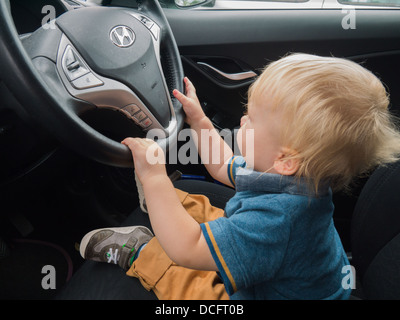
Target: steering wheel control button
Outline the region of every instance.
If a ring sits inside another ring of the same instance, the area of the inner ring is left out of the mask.
[[[126,26],[122,25],[113,28],[110,33],[110,38],[113,43],[117,46],[121,48],[125,48],[129,47],[134,43],[135,39],[135,34],[132,29]]]
[[[65,51],[64,56],[63,58],[66,66],[68,66],[76,62],[76,58],[73,52],[71,47],[69,46],[68,46]]]
[[[67,70],[71,72],[73,72],[79,69],[80,65],[78,61],[75,61],[69,64],[67,64]]]
[[[133,117],[137,122],[141,122],[143,120],[147,117],[146,114],[142,111],[139,112],[133,115]]]
[[[149,29],[151,29],[151,28],[154,24],[154,22],[148,18],[144,16],[140,16],[140,20],[142,23],[143,24]]]
[[[150,30],[153,35],[156,41],[157,39],[158,41],[159,31],[160,33],[160,29],[155,23]]]
[[[151,122],[150,118],[147,118],[145,119],[139,123],[140,126],[145,129],[146,128],[147,128],[152,124],[152,120]]]
[[[62,66],[65,74],[69,80],[69,81],[73,81],[83,76],[84,75],[89,73],[89,71],[86,67],[83,62],[74,52],[71,46],[67,46],[64,53],[62,60]]]
[[[155,40],[157,41],[159,36],[160,31],[160,27],[152,20],[146,16],[138,14],[139,15],[133,15],[136,19],[140,21],[152,34]]]
[[[126,112],[131,116],[132,116],[136,113],[142,110],[137,106],[138,105],[132,104],[130,105],[129,105],[123,108],[122,110]]]
[[[75,88],[81,90],[96,87],[103,85],[104,83],[93,74],[91,73],[89,73],[85,75],[71,82],[71,83]]]

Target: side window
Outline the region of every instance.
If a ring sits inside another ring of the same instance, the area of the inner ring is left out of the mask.
[[[383,6],[400,7],[400,0],[340,0],[338,1],[342,4],[351,5],[364,5],[364,6],[368,5],[379,6]]]
[[[163,7],[185,9],[196,9],[200,7],[207,7],[216,10],[243,9],[299,9],[303,8],[308,9],[315,9],[330,8],[337,9],[347,5],[359,7],[369,8],[373,6],[378,7],[400,7],[400,0],[158,0]],[[113,2],[120,1],[129,1],[127,0],[112,0]]]
[[[300,3],[309,1],[311,0],[248,0],[246,1],[251,1],[268,2],[283,2]],[[244,1],[242,0],[228,0],[231,1]],[[219,1],[224,1],[222,0],[216,0]]]
[[[321,7],[324,0],[159,0],[161,4],[170,8],[172,3],[177,7],[182,9],[189,9],[199,7],[211,7],[215,9],[267,9],[273,7],[279,7],[292,6],[301,3],[310,3],[308,2],[318,3]]]
[[[316,9],[322,8],[323,4],[325,0],[215,0],[215,4],[214,8],[219,9],[282,9],[299,9],[303,8]]]

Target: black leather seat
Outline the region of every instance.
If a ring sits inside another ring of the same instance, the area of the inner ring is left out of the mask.
[[[379,168],[372,174],[363,188],[356,205],[352,222],[351,240],[352,246],[352,264],[355,268],[356,275],[361,285],[362,298],[369,299],[400,299],[400,161],[393,164]]]
[[[157,298],[153,292],[149,292],[143,288],[138,279],[129,277],[125,273],[119,266],[90,261],[86,261],[79,269],[72,278],[56,297],[59,300],[153,300]],[[226,203],[236,192],[232,189],[216,184],[194,180],[181,180],[174,183],[175,187],[193,194],[203,194],[209,198],[211,204],[217,207],[224,208]],[[138,207],[128,218],[122,226],[137,225],[144,225],[151,229],[148,214],[144,213]]]

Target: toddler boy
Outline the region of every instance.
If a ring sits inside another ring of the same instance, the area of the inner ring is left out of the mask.
[[[388,97],[382,84],[373,74],[354,62],[343,59],[302,54],[292,54],[269,65],[250,88],[246,113],[242,118],[237,138],[241,154],[235,157],[231,149],[220,137],[203,111],[197,98],[194,86],[185,77],[186,95],[174,89],[174,96],[182,103],[186,116],[186,121],[194,131],[199,154],[211,176],[236,190],[235,196],[227,203],[224,211],[213,207],[201,196],[190,195],[174,188],[166,173],[165,164],[152,164],[145,158],[149,148],[153,148],[161,156],[163,151],[150,140],[128,138],[123,141],[132,151],[137,175],[142,185],[150,220],[155,236],[145,227],[109,228],[92,231],[83,238],[80,251],[84,258],[117,263],[125,269],[128,275],[138,277],[145,288],[154,290],[159,299],[347,299],[351,292],[342,286],[343,266],[350,265],[333,222],[332,190],[338,190],[348,185],[352,178],[366,172],[375,166],[397,160],[400,152],[400,136],[394,125],[388,110]],[[217,153],[219,162],[214,160]]]

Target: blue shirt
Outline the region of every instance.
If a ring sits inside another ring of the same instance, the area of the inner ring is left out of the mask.
[[[352,289],[345,289],[342,285],[343,277],[342,268],[349,263],[332,219],[333,212],[332,193],[329,187],[321,188],[317,195],[310,195],[305,181],[289,176],[257,172],[246,168],[242,157],[235,157],[228,167],[228,174],[236,186],[236,195],[229,200],[225,208],[226,216],[201,224],[201,227],[226,289],[231,299],[348,299]]]

